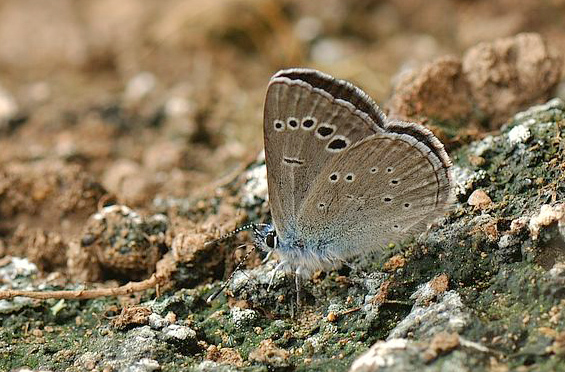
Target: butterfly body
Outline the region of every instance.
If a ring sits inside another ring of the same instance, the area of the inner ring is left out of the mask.
[[[389,244],[421,231],[435,218],[443,213],[453,198],[452,193],[450,169],[451,163],[442,145],[432,133],[420,125],[388,120],[375,103],[362,91],[351,84],[314,70],[304,69],[282,70],[272,77],[267,93],[264,117],[264,134],[268,184],[273,226],[258,235],[264,249],[276,251],[281,259],[281,269],[307,277],[315,271],[332,269],[356,256],[384,248]]]

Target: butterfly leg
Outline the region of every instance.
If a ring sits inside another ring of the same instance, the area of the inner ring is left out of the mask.
[[[275,251],[269,251],[266,255],[264,259],[263,259],[261,263],[264,264],[268,262],[272,255],[272,253]]]
[[[297,307],[300,307],[301,303],[301,297],[300,299],[301,289],[301,279],[300,275],[295,275],[296,294],[296,299]]]
[[[297,308],[299,308],[301,304],[301,295],[300,297],[301,292],[301,288],[302,272],[301,267],[298,267],[295,272],[295,276],[296,296],[296,300]]]
[[[277,273],[286,263],[283,261],[277,264],[277,266],[273,269],[269,283],[267,288],[267,292],[269,292],[272,285],[275,277]]]

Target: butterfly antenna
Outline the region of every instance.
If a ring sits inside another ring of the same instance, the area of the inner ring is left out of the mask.
[[[206,247],[213,244],[226,239],[239,233],[240,232],[248,230],[253,230],[255,234],[260,233],[259,227],[266,227],[270,225],[266,224],[260,224],[250,223],[252,224],[247,224],[237,228],[234,230],[221,236],[216,239],[204,243],[205,248]]]
[[[218,291],[215,292],[211,295],[210,295],[206,301],[209,304],[221,293],[225,290],[230,283],[235,273],[241,269],[241,268],[245,263],[249,257],[250,255],[254,250],[253,249],[248,251],[244,257],[238,264],[234,270],[230,275],[225,282]],[[241,248],[246,246],[245,244],[238,247],[236,248]]]

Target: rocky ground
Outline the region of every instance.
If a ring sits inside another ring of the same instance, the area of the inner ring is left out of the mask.
[[[85,371],[268,371],[409,371],[551,371],[565,369],[565,138],[565,89],[562,81],[565,5],[555,1],[542,8],[532,0],[513,6],[506,2],[392,1],[375,4],[363,1],[326,3],[233,1],[202,7],[191,1],[141,2],[71,2],[38,6],[38,0],[19,0],[0,3],[0,64],[5,72],[0,80],[0,290],[112,290],[128,282],[149,283],[147,289],[124,295],[86,299],[0,298],[0,370]],[[357,83],[379,101],[389,116],[424,123],[444,142],[453,161],[457,201],[448,214],[420,236],[357,262],[355,268],[317,274],[303,285],[298,307],[293,278],[278,273],[266,291],[275,260],[262,263],[263,253],[253,251],[243,270],[236,272],[225,291],[209,304],[205,300],[218,290],[250,248],[252,237],[244,232],[211,245],[205,243],[248,222],[269,222],[261,128],[262,103],[269,76],[280,67],[309,65]],[[30,24],[43,31],[39,41]]]

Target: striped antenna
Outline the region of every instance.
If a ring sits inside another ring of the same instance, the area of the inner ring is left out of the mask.
[[[241,268],[245,262],[246,262],[250,255],[253,251],[253,249],[248,251],[244,257],[238,264],[234,270],[219,290],[210,295],[206,301],[209,304],[221,293],[225,290],[231,281],[231,280],[236,272],[241,269]],[[238,247],[236,248],[240,248],[246,246],[245,244]],[[256,249],[255,245],[254,248]]]
[[[266,227],[270,225],[266,224],[261,224],[249,223],[251,224],[244,225],[230,232],[223,235],[216,239],[209,241],[204,244],[205,247],[211,245],[235,235],[240,232],[248,230],[252,230],[256,233],[260,232],[259,231],[258,228],[261,227]]]
[[[252,223],[240,227],[211,241],[205,243],[205,247],[211,245],[228,238],[242,231],[251,230],[256,234],[262,234],[259,228],[270,226],[267,224],[258,224]],[[231,281],[235,273],[240,270],[245,263],[249,257],[253,250],[249,250],[244,257],[238,264],[234,270],[230,275],[225,282],[218,291],[214,292],[206,301],[209,305],[217,296],[225,290]],[[246,246],[245,244],[236,248],[240,248]],[[258,248],[255,245],[252,246],[256,249]]]

